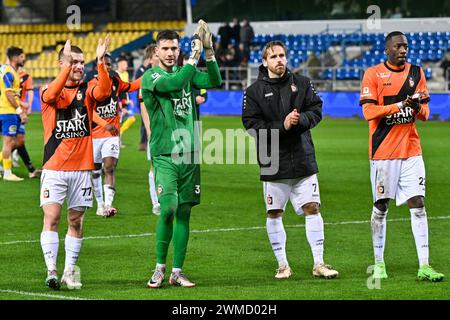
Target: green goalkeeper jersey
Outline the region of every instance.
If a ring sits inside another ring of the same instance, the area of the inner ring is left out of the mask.
[[[173,68],[172,72],[168,72],[157,66],[146,71],[142,77],[141,88],[142,97],[149,114],[151,131],[150,148],[152,157],[162,155],[199,151],[199,132],[198,127],[195,121],[197,117],[195,105],[195,98],[194,89],[210,89],[220,86],[222,81],[217,62],[213,61],[207,61],[207,72],[201,72],[191,65],[187,64],[181,68],[177,67]]]

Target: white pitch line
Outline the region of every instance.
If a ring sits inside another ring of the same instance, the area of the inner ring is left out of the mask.
[[[191,230],[190,233],[206,233],[223,232],[244,231],[248,231],[266,229],[266,226],[258,226],[256,227],[249,227],[227,228],[211,229],[195,230]],[[143,233],[141,234],[115,235],[101,236],[93,236],[82,238],[85,240],[100,240],[104,239],[125,238],[131,238],[146,237],[155,235],[157,233]],[[370,223],[370,220],[360,220],[358,221],[352,221],[330,222],[324,222],[325,225],[337,225],[366,224]],[[27,243],[37,243],[41,240],[17,240],[15,241],[0,242],[0,245],[9,245]],[[428,220],[446,220],[450,219],[450,215],[446,216],[436,216],[428,217]],[[399,218],[395,219],[387,219],[388,222],[399,222],[410,221],[410,218]],[[300,228],[305,226],[305,224],[297,224],[293,225],[285,225],[285,228]],[[63,241],[61,238],[61,242]]]
[[[83,298],[72,296],[57,295],[40,293],[21,291],[12,290],[6,289],[0,289],[0,293],[5,293],[23,295],[39,297],[46,297],[55,299],[72,300],[90,300],[92,299]]]

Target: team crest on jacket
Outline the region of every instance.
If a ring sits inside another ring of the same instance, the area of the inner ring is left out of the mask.
[[[409,86],[412,87],[414,86],[414,81],[412,77],[409,77]]]
[[[291,88],[292,92],[297,92],[298,90],[297,86],[293,83],[292,85],[291,83]]]

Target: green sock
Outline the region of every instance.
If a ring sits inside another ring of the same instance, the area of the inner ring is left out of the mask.
[[[174,215],[176,208],[177,200],[176,196],[167,195],[160,198],[161,212],[160,216],[157,223],[156,234],[156,253],[157,263],[165,265],[168,251],[168,249],[172,236],[173,232],[173,223]]]
[[[189,238],[189,224],[191,209],[192,208],[191,204],[183,204],[179,206],[175,216],[175,223],[173,235],[173,244],[174,248],[173,267],[176,268],[182,268],[186,256],[187,246]]]

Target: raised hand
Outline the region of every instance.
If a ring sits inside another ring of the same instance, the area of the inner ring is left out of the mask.
[[[214,49],[214,45],[211,32],[208,25],[204,20],[200,19],[198,23],[202,31],[200,34],[202,34],[201,38],[203,46],[205,50],[205,54],[206,58],[207,61],[212,60],[215,58]]]
[[[99,39],[97,49],[96,48],[97,59],[98,61],[102,60],[104,56],[107,51],[110,40],[110,34],[107,34],[104,41],[102,41],[102,38]]]
[[[69,38],[64,45],[62,61],[65,66],[71,66],[73,61],[71,53],[71,41]]]
[[[204,32],[200,25],[199,25],[194,33],[194,34],[191,41],[191,51],[188,63],[195,66],[197,65],[198,61],[203,50],[202,39],[201,41],[201,36],[203,36],[203,32]]]

